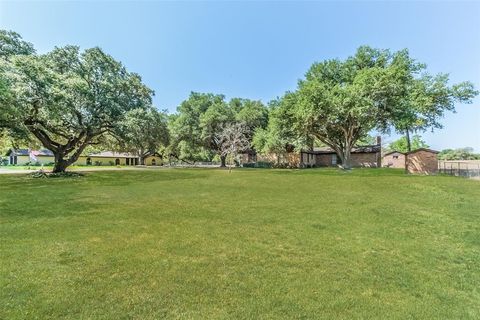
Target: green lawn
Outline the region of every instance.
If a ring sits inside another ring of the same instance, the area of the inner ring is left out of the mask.
[[[197,319],[320,319],[480,319],[480,182],[451,177],[405,176],[401,171],[376,169],[357,170],[347,173],[327,169],[305,170],[234,170],[231,174],[223,170],[193,169],[162,169],[90,173],[78,179],[33,179],[23,175],[0,175],[0,319],[158,319],[162,318]]]

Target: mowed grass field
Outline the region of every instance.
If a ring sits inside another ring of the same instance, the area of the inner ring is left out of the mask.
[[[453,177],[408,176],[399,171],[378,169],[354,170],[348,173],[327,169],[297,170],[248,170],[167,169],[90,173],[79,179],[33,179],[23,175],[0,175],[0,319],[7,319],[393,319],[480,319],[480,182]]]

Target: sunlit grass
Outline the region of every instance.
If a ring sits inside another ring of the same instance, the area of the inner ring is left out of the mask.
[[[313,319],[352,318],[402,319],[480,319],[480,182],[460,178],[407,176],[396,170],[355,170],[346,173],[335,170],[235,170],[164,169],[90,173],[79,179],[33,179],[23,175],[0,175],[0,319],[88,318],[122,319],[197,318],[265,319],[292,318]]]

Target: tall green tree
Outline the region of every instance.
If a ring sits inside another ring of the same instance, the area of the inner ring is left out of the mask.
[[[35,53],[34,46],[30,43],[22,39],[22,37],[17,33],[13,31],[4,30],[0,30],[0,59],[8,60],[11,56],[20,55],[30,55]]]
[[[399,96],[396,102],[398,107],[393,109],[394,113],[392,119],[393,126],[397,132],[405,135],[407,147],[407,151],[411,151],[413,146],[411,139],[412,133],[421,132],[431,129],[432,131],[443,127],[440,121],[447,112],[455,112],[455,103],[471,103],[473,99],[478,93],[471,82],[463,82],[452,85],[449,84],[449,74],[443,74],[431,75],[426,72],[426,65],[418,62],[411,58],[407,50],[401,50],[396,58],[396,63],[402,67],[404,76],[400,85],[403,87],[403,94]]]
[[[116,135],[119,139],[119,147],[123,150],[128,150],[139,156],[143,166],[146,157],[155,154],[161,149],[166,148],[169,142],[169,135],[167,125],[167,116],[165,112],[159,112],[152,106],[147,108],[134,109],[127,112],[123,121],[122,120],[116,131]]]
[[[171,137],[171,144],[170,148],[173,155],[184,161],[189,161],[205,160],[212,157],[215,152],[217,144],[215,140],[217,131],[225,121],[232,119],[226,110],[226,105],[224,96],[210,93],[200,93],[192,92],[188,98],[180,104],[177,110],[177,114],[172,117],[169,126]]]
[[[6,124],[10,127],[21,126],[40,141],[44,147],[52,151],[55,158],[54,172],[62,172],[78,159],[87,146],[97,143],[102,137],[115,131],[129,110],[146,108],[151,105],[152,91],[143,84],[139,75],[128,72],[122,64],[98,48],[91,48],[82,52],[77,46],[67,46],[43,55],[14,55],[2,60],[3,74],[8,81],[13,93],[13,100],[9,108],[2,108],[1,112],[6,112],[10,118]]]
[[[264,104],[260,101],[256,100],[245,99],[239,98],[232,98],[229,103],[235,114],[234,118],[236,122],[241,123],[245,126],[244,129],[246,129],[245,136],[251,141],[253,137],[255,130],[261,128],[265,128],[268,124],[268,110]]]
[[[297,98],[295,93],[288,92],[283,96],[269,102],[269,106],[268,125],[264,128],[260,127],[256,129],[253,139],[253,147],[260,153],[266,154],[273,153],[279,155],[289,152],[293,152],[294,148],[300,149],[306,147],[307,143],[306,135],[299,134],[295,129],[295,107],[297,102]]]
[[[220,156],[222,168],[226,166],[226,156],[222,151],[222,145],[219,139],[223,130],[227,127],[227,124],[242,123],[246,131],[246,135],[250,142],[253,138],[253,133],[257,128],[266,126],[268,119],[267,111],[264,105],[259,101],[237,98],[232,99],[227,103],[223,95],[217,95],[210,93],[198,93],[192,92],[187,100],[183,101],[177,110],[177,114],[173,116],[169,124],[172,138],[171,149],[173,153],[183,160],[209,160],[216,156]]]
[[[395,55],[391,55],[389,51],[373,49],[368,47],[360,47],[355,55],[343,61],[336,59],[313,64],[299,84],[297,93],[298,99],[295,110],[295,126],[299,132],[304,132],[311,135],[334,150],[341,160],[342,166],[347,169],[351,167],[351,149],[361,137],[366,136],[373,128],[386,128],[389,118],[389,108],[397,96],[401,94],[398,84],[403,75],[394,62]]]
[[[414,135],[411,140],[409,146],[409,142],[407,140],[406,136],[404,136],[394,141],[388,145],[388,150],[391,151],[407,152],[413,150],[421,148],[429,148],[429,145],[423,140],[422,139],[420,135]]]
[[[234,111],[223,99],[221,100],[214,101],[204,113],[200,115],[200,121],[199,121],[201,132],[201,136],[204,148],[210,152],[219,156],[221,160],[221,167],[226,167],[226,155],[222,153],[222,147],[221,142],[219,139],[220,134],[223,130],[226,124],[234,122]]]
[[[359,48],[355,55],[343,61],[336,59],[313,64],[303,80],[299,82],[297,93],[298,99],[295,109],[295,123],[297,131],[308,133],[333,149],[341,160],[343,168],[351,168],[351,149],[361,137],[366,136],[373,128],[382,132],[387,132],[392,124],[397,128],[406,123],[411,123],[416,116],[421,115],[425,118],[425,126],[438,126],[438,120],[445,111],[454,107],[454,102],[458,100],[464,102],[476,94],[469,82],[450,87],[446,86],[448,79],[443,76],[430,76],[423,71],[421,78],[416,76],[419,70],[424,70],[423,65],[417,63],[409,57],[408,51],[404,50],[393,53],[387,50],[380,50],[364,46]]]
[[[13,89],[9,80],[5,75],[9,68],[10,59],[15,56],[24,55],[31,55],[35,53],[35,50],[32,44],[23,40],[21,36],[16,32],[4,30],[0,30],[0,128],[9,129],[15,133],[13,134],[25,134],[11,125],[14,120],[13,116],[16,111],[13,106],[13,97],[14,99]]]

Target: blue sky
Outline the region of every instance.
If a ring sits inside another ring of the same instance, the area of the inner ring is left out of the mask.
[[[100,2],[89,1],[79,2],[0,2],[0,28],[14,30],[33,43],[40,54],[65,44],[76,44],[83,48],[99,46],[126,65],[129,70],[137,72],[156,93],[154,101],[157,107],[173,112],[181,101],[192,91],[222,93],[228,98],[236,96],[267,101],[295,88],[298,79],[302,77],[313,62],[331,58],[344,58],[354,53],[358,46],[365,44],[375,47],[396,50],[408,47],[413,57],[427,64],[430,73],[445,72],[450,73],[452,82],[470,80],[480,89],[480,2],[470,2],[254,2],[114,2],[110,1]],[[480,152],[480,99],[476,98],[472,105],[457,105],[457,114],[448,114],[443,121],[445,129],[422,135],[431,147],[437,149],[470,146]],[[394,136],[383,139],[389,142]]]

